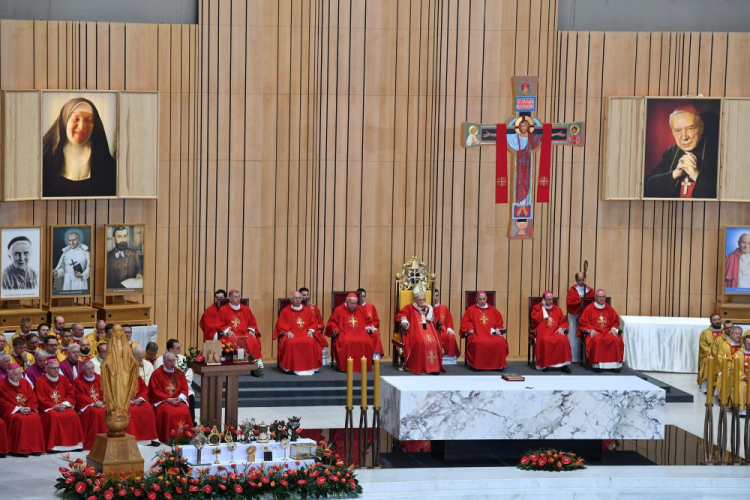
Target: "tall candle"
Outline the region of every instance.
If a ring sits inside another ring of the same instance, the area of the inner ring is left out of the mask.
[[[728,369],[729,365],[728,362],[729,358],[726,356],[722,356],[721,359],[722,372],[721,373],[722,378],[720,386],[720,402],[722,405],[726,404],[728,396],[727,392],[728,388]]]
[[[361,408],[363,409],[367,408],[367,358],[362,356],[361,361]]]
[[[373,360],[374,387],[374,391],[373,395],[374,401],[373,408],[380,408],[379,393],[380,395],[380,359],[378,358]]]
[[[733,369],[734,373],[733,382],[733,388],[732,395],[733,400],[732,402],[734,406],[739,405],[740,401],[740,375],[742,371],[742,361],[745,360],[741,358],[741,352],[737,352],[733,359],[734,365]]]
[[[347,382],[346,403],[346,407],[350,410],[353,406],[353,360],[350,356],[347,360]]]
[[[713,403],[714,374],[714,360],[712,355],[708,355],[705,361],[707,365],[708,369],[707,377],[707,382],[706,405],[712,405]]]
[[[746,381],[746,406],[750,405],[750,375],[747,380]],[[748,376],[750,373],[748,370],[748,365],[747,363],[743,366],[745,366],[745,372]]]

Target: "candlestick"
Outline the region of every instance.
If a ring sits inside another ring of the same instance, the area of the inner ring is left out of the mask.
[[[707,363],[708,371],[707,377],[707,382],[706,405],[713,405],[714,380],[714,359],[712,355],[708,355],[705,361]]]
[[[746,380],[746,398],[745,402],[746,406],[750,405],[750,371],[748,371],[748,363],[744,363],[745,368],[745,372],[748,377]],[[746,437],[746,443],[748,443],[748,440],[747,442],[748,437]],[[746,456],[746,460],[748,460],[747,454]],[[749,416],[745,418],[750,418],[750,416]]]
[[[361,361],[361,408],[367,408],[367,358],[362,356]]]
[[[720,392],[719,398],[722,405],[726,404],[728,385],[728,379],[727,375],[728,365],[728,357],[724,355],[721,358],[721,365],[722,369],[721,374],[722,378],[721,380],[719,392]]]
[[[380,393],[380,359],[378,358],[373,360],[373,365],[374,387],[373,397],[374,399],[373,408],[380,408],[380,399],[379,397]]]
[[[732,402],[733,406],[739,405],[740,399],[740,375],[742,370],[741,357],[741,352],[737,352],[733,360],[733,368],[734,374],[733,381]]]
[[[346,407],[350,409],[353,407],[353,360],[350,356],[347,360],[347,384],[346,403]]]

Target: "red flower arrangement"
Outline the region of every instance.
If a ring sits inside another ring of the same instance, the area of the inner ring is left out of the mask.
[[[363,493],[351,467],[344,466],[341,457],[328,448],[327,443],[321,442],[317,450],[315,465],[297,470],[277,465],[260,469],[252,467],[242,472],[228,470],[226,474],[208,474],[208,468],[197,477],[192,477],[193,471],[180,454],[179,445],[161,453],[150,471],[129,471],[118,476],[96,473],[93,468],[85,465],[82,458],[70,462],[70,455],[63,455],[69,466],[59,468],[61,475],[57,480],[55,487],[62,497],[84,500],[112,500],[116,498],[139,498],[177,500],[215,498],[318,498],[337,497]]]
[[[584,464],[585,460],[574,453],[555,450],[534,450],[528,452],[521,458],[517,467],[523,470],[531,470],[556,471],[554,472],[582,469],[586,468]]]

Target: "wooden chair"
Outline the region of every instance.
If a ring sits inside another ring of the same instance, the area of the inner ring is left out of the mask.
[[[578,331],[580,332],[579,353],[580,365],[586,368],[590,368],[586,354],[586,336],[588,335],[588,331],[581,330],[580,325],[580,315],[579,318],[579,324]],[[595,298],[589,297],[584,297],[582,299],[581,310],[581,314],[588,307],[595,302]],[[607,296],[605,299],[606,304],[611,305],[611,297]]]
[[[465,307],[464,311],[469,307],[476,304],[476,298],[477,290],[465,290]],[[496,293],[494,290],[485,290],[487,297],[487,301],[488,305],[495,307]],[[466,357],[466,339],[463,339],[464,364],[467,365],[468,363]],[[507,329],[503,330],[503,335],[506,335],[506,341],[507,339]]]
[[[393,349],[392,356],[392,365],[400,370],[403,370],[404,361],[403,356],[403,348],[404,350],[403,338],[406,333],[399,323],[396,325],[396,331],[393,335],[391,341]],[[406,306],[411,304],[414,300],[413,294],[411,290],[397,290],[398,301],[396,305],[396,310],[394,313],[394,317]],[[426,300],[431,304],[432,291],[428,290]]]
[[[531,313],[533,308],[542,301],[542,296],[528,297],[528,337],[527,360],[527,365],[531,366],[535,366],[536,356],[536,333],[532,325]],[[558,297],[553,297],[553,301],[554,305],[558,305]]]

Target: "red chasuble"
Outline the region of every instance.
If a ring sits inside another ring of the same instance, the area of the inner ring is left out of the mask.
[[[586,336],[586,354],[589,362],[593,368],[619,368],[622,364],[624,352],[624,343],[620,334],[611,334],[611,328],[619,328],[620,322],[618,314],[611,306],[605,304],[603,309],[598,309],[595,304],[590,304],[583,312],[580,317],[578,335],[585,330],[592,330],[597,334]]]
[[[567,317],[559,306],[553,305],[550,309],[546,309],[547,316],[545,319],[542,303],[534,305],[531,314],[532,327],[536,333],[536,367],[540,369],[551,367],[560,367],[570,364],[572,357],[570,343],[566,334],[557,333],[558,328],[567,329],[568,325]]]
[[[441,345],[443,350],[443,354],[447,356],[460,356],[460,348],[457,337],[453,332],[454,327],[453,322],[452,315],[446,305],[441,304],[433,307],[434,323],[440,323],[440,330],[439,332]]]
[[[230,303],[219,309],[217,325],[217,330],[220,332],[226,331],[228,327],[234,332],[235,337],[226,336],[226,339],[235,344],[237,337],[245,336],[249,354],[255,359],[261,359],[262,355],[260,341],[261,334],[258,328],[256,319],[252,312],[247,306],[240,304],[240,310],[234,310]],[[247,331],[248,327],[254,329],[255,333],[255,337],[251,336]]]
[[[176,367],[172,373],[166,372],[163,365],[153,372],[149,384],[149,401],[155,408],[156,424],[159,440],[165,443],[169,441],[171,431],[175,431],[181,426],[192,422],[187,403],[188,399],[188,389],[185,375]],[[179,398],[180,402],[176,407],[164,401],[171,398]]]
[[[125,432],[134,436],[137,441],[152,441],[158,439],[154,409],[149,402],[149,389],[142,377],[139,376],[137,389],[133,399],[138,400],[138,404],[132,404],[129,406],[130,420]]]
[[[566,297],[567,313],[574,315],[580,315],[581,311],[582,302],[582,298],[579,293],[575,285],[569,289]],[[584,298],[595,298],[594,290],[586,286]]]
[[[310,331],[314,333],[317,328],[317,320],[311,309],[303,306],[297,311],[290,304],[281,311],[274,330],[273,340],[279,339],[278,358],[279,367],[284,370],[297,372],[315,370],[319,369],[322,365],[322,356],[320,344],[315,338],[308,335]],[[289,331],[293,334],[292,338],[285,336]]]
[[[328,347],[328,343],[323,332],[325,325],[321,312],[317,305],[310,303],[308,307],[314,313],[316,320],[316,327],[315,338],[318,342],[321,348]]]
[[[416,304],[412,303],[403,308],[396,316],[396,324],[400,324],[405,319],[410,324],[403,337],[404,351],[404,368],[410,372],[415,374],[443,372],[442,361],[442,348],[440,344],[439,335],[434,324],[434,314],[431,306],[426,306],[426,315],[416,308]]]
[[[214,340],[217,329],[217,323],[219,319],[219,310],[214,302],[207,308],[205,310],[199,321],[199,325],[204,335],[204,341]]]
[[[75,380],[73,385],[76,405],[76,411],[78,412],[84,434],[84,450],[90,450],[95,440],[97,434],[103,433],[107,433],[108,429],[105,422],[106,412],[105,407],[97,407],[93,405],[98,401],[105,401],[101,387],[100,375],[95,374],[93,381],[87,381],[82,374]]]
[[[501,313],[495,308],[489,305],[483,309],[476,304],[467,308],[461,320],[461,335],[466,338],[466,357],[468,365],[477,370],[491,370],[504,369],[507,365],[508,344],[505,338],[499,334],[492,334],[490,329],[503,329],[503,319]],[[468,331],[473,329],[475,333],[467,336]]]
[[[63,376],[58,376],[58,380],[54,383],[46,374],[37,380],[35,388],[40,411],[46,444],[46,450],[68,451],[83,447],[84,436],[80,420],[74,409],[75,405],[75,398],[72,384]],[[67,406],[62,412],[54,408],[61,404]]]
[[[41,420],[38,410],[38,404],[36,396],[29,382],[22,378],[18,386],[14,386],[7,378],[0,383],[0,415],[7,424],[8,446],[9,452],[18,454],[27,455],[33,453],[43,453],[45,449],[44,437]],[[27,416],[18,411],[20,407],[29,407],[32,411]]]
[[[0,454],[6,454],[10,452],[10,448],[6,425],[4,421],[0,418]]]
[[[363,307],[366,320],[370,326],[374,327],[377,330],[370,336],[372,343],[374,353],[378,353],[382,356],[384,353],[379,331],[380,326],[380,322],[377,310],[374,305],[370,303],[366,303]]]
[[[367,371],[371,370],[373,351],[373,344],[368,333],[365,329],[368,325],[363,308],[358,304],[353,312],[348,311],[345,303],[337,307],[333,312],[327,323],[325,334],[330,337],[336,332],[340,333],[332,342],[332,356],[338,370],[347,371],[347,360],[350,356],[354,360],[353,367],[354,372],[361,372],[361,358],[365,357],[367,361]]]

